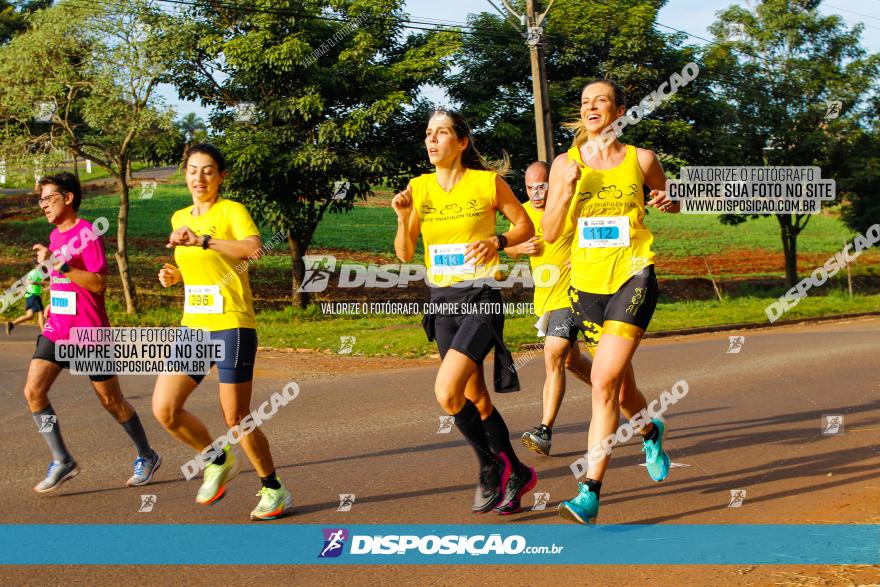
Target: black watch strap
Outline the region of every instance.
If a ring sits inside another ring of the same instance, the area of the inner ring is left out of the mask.
[[[495,236],[498,240],[498,250],[501,250],[506,248],[508,243],[508,241],[505,235],[503,234],[499,234]]]
[[[207,250],[209,241],[210,241],[211,237],[210,235],[204,235],[202,245],[203,250]]]

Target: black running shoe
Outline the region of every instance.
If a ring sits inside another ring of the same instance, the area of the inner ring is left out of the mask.
[[[532,429],[532,431],[526,432],[522,435],[521,440],[523,446],[536,453],[545,456],[549,456],[551,445],[551,430],[543,424]]]
[[[475,513],[485,513],[494,509],[502,500],[504,496],[504,489],[510,474],[510,462],[503,453],[498,456],[500,464],[481,467],[480,476],[476,489],[472,510]]]
[[[538,479],[537,473],[533,467],[528,467],[523,465],[523,470],[518,473],[510,475],[506,485],[504,498],[500,504],[495,508],[495,512],[501,515],[507,515],[519,512],[521,509],[521,500],[523,495],[535,487]]]

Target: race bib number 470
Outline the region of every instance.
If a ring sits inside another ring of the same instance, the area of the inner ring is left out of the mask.
[[[220,286],[214,285],[212,286],[185,286],[185,305],[184,312],[192,314],[223,314],[223,298],[220,292]]]
[[[50,304],[52,313],[60,315],[76,315],[77,311],[76,306],[76,292],[72,291],[50,291]]]
[[[583,217],[578,219],[578,237],[579,247],[586,248],[625,247],[630,246],[629,218],[624,216],[612,216],[608,217]]]

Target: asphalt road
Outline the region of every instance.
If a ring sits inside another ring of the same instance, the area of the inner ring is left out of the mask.
[[[877,358],[880,354],[880,318],[866,319],[748,331],[739,353],[728,353],[730,332],[645,341],[634,359],[638,383],[650,400],[680,380],[688,381],[689,393],[665,414],[669,425],[667,448],[676,466],[662,485],[651,482],[643,466],[639,442],[618,447],[604,483],[600,524],[733,523],[880,523],[880,384]],[[476,478],[476,461],[456,430],[438,434],[440,411],[432,396],[435,366],[373,370],[354,368],[353,357],[331,357],[334,368],[317,370],[307,354],[260,353],[257,360],[254,407],[290,381],[298,381],[302,394],[263,426],[272,446],[279,475],[296,496],[296,515],[272,523],[322,524],[403,523],[565,523],[555,513],[556,504],[577,492],[569,464],[584,452],[590,408],[588,388],[572,378],[554,433],[553,457],[543,458],[522,449],[519,457],[537,468],[540,479],[536,491],[550,494],[547,509],[508,517],[474,516],[468,511]],[[207,509],[193,503],[198,481],[186,482],[178,468],[193,455],[163,431],[149,411],[153,377],[123,377],[123,391],[141,415],[151,440],[166,462],[152,485],[140,488],[125,488],[134,455],[125,433],[101,408],[85,378],[62,374],[50,395],[67,442],[83,471],[55,496],[38,496],[29,489],[43,476],[49,457],[20,396],[36,330],[20,328],[0,342],[0,523],[250,523],[247,517],[260,484],[249,464],[221,502]],[[142,568],[118,567],[6,567],[2,572],[4,584],[102,583],[133,579],[153,585],[184,581],[196,584],[257,579],[291,584],[372,583],[513,585],[551,581],[558,584],[611,583],[649,579],[654,584],[800,584],[815,576],[834,582],[853,573],[880,581],[880,568],[686,567],[422,567],[320,568],[250,567],[196,568],[152,567],[146,576]],[[539,422],[543,361],[536,357],[520,369],[523,392],[492,397],[509,425],[516,448],[520,434]],[[217,399],[216,375],[212,374],[192,397],[187,407],[205,420],[214,437],[225,431]],[[843,433],[825,435],[826,415],[843,415]],[[157,496],[152,512],[138,512],[142,493]],[[351,511],[338,511],[340,494],[356,495]],[[731,490],[746,490],[741,508],[730,508]]]

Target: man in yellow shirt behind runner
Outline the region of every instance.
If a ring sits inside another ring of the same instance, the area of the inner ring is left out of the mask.
[[[524,255],[528,256],[535,283],[534,300],[534,310],[539,319],[537,325],[538,335],[546,337],[543,349],[546,375],[543,391],[543,412],[541,424],[530,431],[524,433],[521,440],[524,446],[536,453],[549,456],[551,445],[552,428],[564,397],[566,382],[566,368],[585,383],[590,384],[591,360],[580,352],[577,341],[579,330],[573,315],[568,298],[570,275],[569,260],[574,229],[570,220],[564,234],[552,244],[544,242],[541,224],[547,192],[550,167],[546,162],[535,161],[526,169],[525,180],[529,201],[523,206],[535,227],[535,236],[520,245],[505,248],[505,253],[514,258]],[[551,267],[558,268],[559,274],[557,279],[552,279],[555,272]]]

